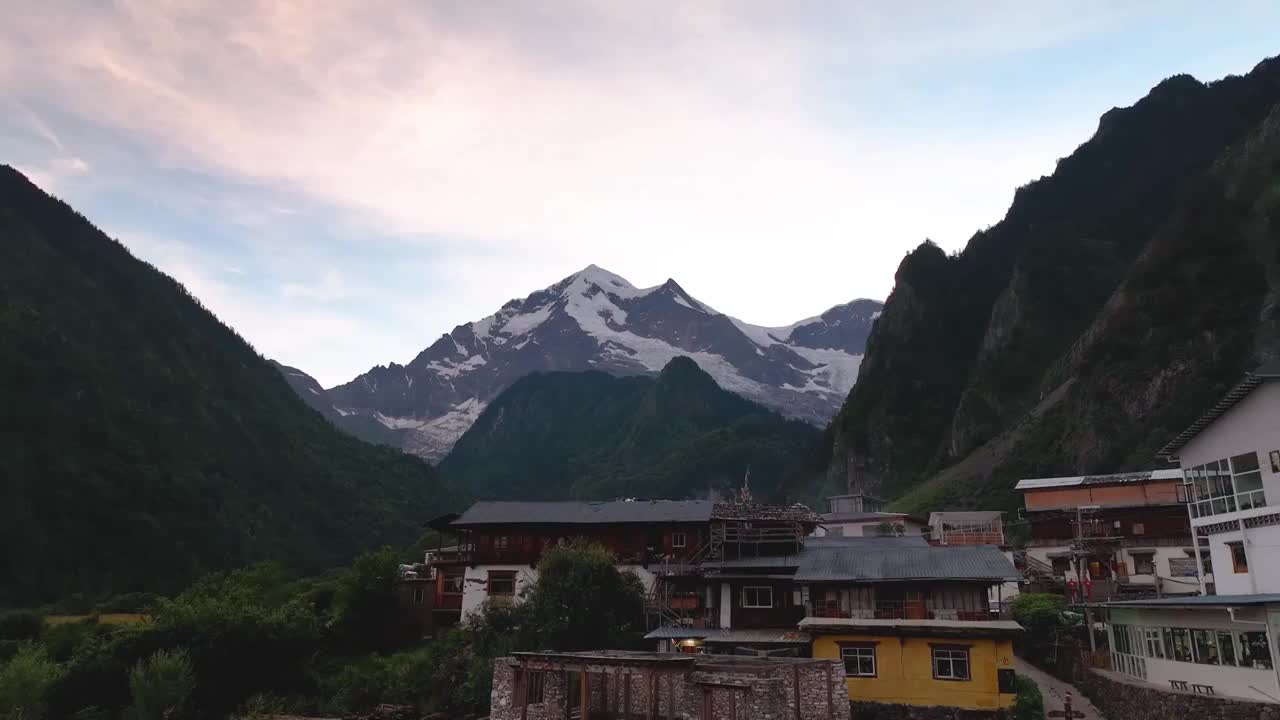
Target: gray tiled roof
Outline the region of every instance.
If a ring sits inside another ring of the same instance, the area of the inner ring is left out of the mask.
[[[1242,400],[1267,379],[1280,378],[1280,359],[1268,362],[1248,374],[1219,401],[1202,415],[1189,427],[1182,432],[1157,452],[1157,458],[1171,461],[1175,460],[1178,452],[1197,435]]]
[[[497,524],[583,524],[677,522],[709,522],[714,503],[704,500],[615,500],[602,502],[481,501],[474,504],[451,525],[458,526]]]
[[[833,545],[807,548],[801,556],[801,564],[794,577],[796,581],[833,581],[862,582],[922,579],[937,580],[1016,581],[1020,576],[1006,556],[993,546],[955,546],[895,547],[885,546],[853,547]]]

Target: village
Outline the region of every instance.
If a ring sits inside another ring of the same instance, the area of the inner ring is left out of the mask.
[[[889,511],[851,475],[847,494],[831,497],[823,514],[803,505],[772,505],[754,501],[746,487],[737,497],[714,500],[621,499],[603,502],[483,502],[431,522],[444,540],[417,565],[402,567],[400,597],[420,621],[424,634],[462,622],[487,605],[514,605],[538,577],[538,561],[547,549],[579,539],[608,547],[620,569],[634,573],[644,586],[648,649],[517,653],[494,663],[491,717],[497,720],[569,718],[900,718],[1005,717],[1017,700],[1019,675],[1056,676],[1058,685],[1043,690],[1050,717],[1091,717],[1069,705],[1087,706],[1089,697],[1108,718],[1276,717],[1280,707],[1275,635],[1280,622],[1280,422],[1280,364],[1270,363],[1246,375],[1230,392],[1160,450],[1150,469],[1107,475],[1018,479],[1023,506],[1016,515],[995,511],[936,511],[925,517]],[[1010,614],[1020,595],[1056,595],[1079,624],[1037,638]]]

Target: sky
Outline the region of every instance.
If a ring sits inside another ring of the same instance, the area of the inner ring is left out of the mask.
[[[1045,174],[1093,133],[1102,112],[1135,102],[1164,77],[1184,72],[1206,81],[1244,72],[1280,49],[1280,2],[1142,1],[835,2],[520,0],[310,2],[230,0],[25,2],[0,25],[0,157],[182,284],[266,356],[303,368],[328,388],[379,364],[407,361],[442,334],[594,263],[646,287],[673,277],[698,300],[756,325],[785,325],[858,297],[886,298],[903,255],[928,237],[951,251],[1003,216],[1017,187]]]

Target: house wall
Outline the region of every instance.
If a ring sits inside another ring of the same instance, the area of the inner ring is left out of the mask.
[[[847,677],[846,684],[849,699],[853,701],[926,706],[944,706],[974,710],[993,710],[1011,707],[1016,696],[998,692],[997,669],[1013,669],[1012,640],[987,638],[948,639],[921,637],[892,637],[852,634],[848,635],[819,635],[813,641],[813,657],[839,659],[841,642],[876,642],[876,677]],[[971,679],[966,681],[940,680],[933,677],[932,648],[933,644],[968,645]]]
[[[463,618],[472,613],[478,611],[488,597],[488,572],[493,571],[515,571],[516,575],[515,602],[519,601],[523,592],[536,582],[539,571],[527,564],[488,564],[465,568],[461,614]],[[619,565],[617,569],[621,572],[632,572],[638,576],[646,592],[652,589],[656,576],[648,569],[639,565]]]
[[[1225,608],[1186,609],[1112,608],[1106,621],[1110,647],[1113,651],[1112,668],[1135,680],[1166,689],[1171,689],[1170,681],[1182,681],[1212,685],[1216,694],[1247,699],[1272,701],[1280,700],[1280,682],[1274,669],[1268,670],[1177,661],[1164,658],[1154,657],[1143,647],[1130,655],[1141,663],[1116,662],[1114,626],[1118,624],[1140,628],[1179,628],[1249,632],[1268,631],[1274,665],[1277,638],[1273,625],[1268,625],[1267,612],[1260,607],[1242,607],[1236,610],[1236,620],[1232,620]],[[1135,665],[1139,670],[1138,674],[1128,671]]]
[[[1091,485],[1029,489],[1023,491],[1025,506],[1028,511],[1034,511],[1073,508],[1086,505],[1100,505],[1104,507],[1127,507],[1151,505],[1170,505],[1179,503],[1177,486],[1181,484],[1180,480],[1163,480],[1161,481],[1135,482],[1121,484],[1090,486]]]
[[[1266,526],[1232,530],[1207,535],[1214,574],[1216,594],[1225,595],[1260,593],[1280,593],[1280,525]],[[1229,543],[1242,542],[1248,562],[1248,572],[1235,573]],[[1277,512],[1280,508],[1270,508],[1270,512]]]
[[[1280,380],[1267,380],[1211,425],[1203,430],[1179,451],[1180,464],[1184,469],[1227,458],[1247,452],[1257,452],[1262,470],[1263,487],[1267,505],[1280,505],[1280,473],[1272,472],[1269,451],[1280,450]]]
[[[1128,582],[1137,585],[1155,585],[1155,575],[1135,573],[1134,550],[1138,550],[1140,554],[1153,554],[1156,574],[1164,578],[1162,585],[1164,591],[1171,593],[1190,593],[1198,591],[1198,580],[1194,577],[1174,576],[1170,564],[1170,559],[1194,559],[1189,553],[1192,549],[1189,536],[1186,547],[1160,546],[1140,548],[1122,548],[1117,552],[1118,560],[1126,565]],[[1052,566],[1055,557],[1072,550],[1068,541],[1058,545],[1044,545],[1029,547],[1025,550],[1028,556]],[[1065,573],[1064,578],[1080,580],[1073,566]]]

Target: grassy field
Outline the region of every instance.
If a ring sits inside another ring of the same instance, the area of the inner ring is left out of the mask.
[[[132,613],[106,613],[97,615],[50,615],[43,618],[48,625],[55,625],[79,622],[87,620],[94,619],[100,624],[114,625],[143,623],[150,622],[150,617],[144,614]]]

